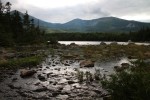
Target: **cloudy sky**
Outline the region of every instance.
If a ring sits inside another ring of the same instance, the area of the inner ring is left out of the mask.
[[[84,20],[92,19],[96,19],[96,18],[112,16],[121,18],[129,20],[135,20],[139,21],[150,22],[150,0],[1,0],[4,2],[8,1],[12,3],[12,10],[15,9],[20,11],[24,13],[27,10],[29,14],[35,17],[43,20],[48,22],[59,23],[64,23],[73,19],[77,18],[86,19]]]

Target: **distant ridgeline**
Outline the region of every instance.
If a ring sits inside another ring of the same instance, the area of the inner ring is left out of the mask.
[[[101,32],[105,32],[110,33],[115,32],[120,33],[122,32],[127,33],[131,31],[133,32],[137,31],[142,28],[145,27],[150,27],[150,23],[145,23],[141,22],[133,21],[126,20],[113,17],[104,17],[102,18],[90,20],[75,19],[66,23],[62,24],[54,24],[50,23],[48,27],[50,32],[50,30],[54,30],[73,32],[79,32],[86,33]]]
[[[75,19],[66,23],[62,24],[58,23],[54,23],[46,22],[44,21],[29,15],[29,20],[34,19],[34,22],[35,26],[39,26],[41,28],[46,29],[46,32],[51,33],[72,33],[76,32],[83,33],[101,33],[99,32],[106,33],[124,33],[135,32],[141,29],[141,28],[145,28],[149,27],[150,29],[150,23],[147,23],[135,21],[131,21],[118,18],[114,17],[106,17],[90,20]],[[23,19],[24,14],[18,11],[18,12]],[[10,12],[12,13],[16,12],[14,11]]]
[[[30,17],[27,12],[24,14],[20,15],[20,12],[16,11],[10,12],[12,3],[8,2],[5,4],[3,4],[0,0],[0,46],[5,46],[20,45],[40,43],[44,40],[44,31],[40,29],[38,25],[34,25],[34,19],[30,19]]]

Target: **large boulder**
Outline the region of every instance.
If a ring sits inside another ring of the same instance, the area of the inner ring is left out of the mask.
[[[35,74],[37,72],[34,70],[30,70],[24,69],[20,71],[20,75],[22,78],[27,77],[29,77]]]
[[[80,67],[94,67],[94,62],[93,62],[90,60],[85,60],[80,62]]]

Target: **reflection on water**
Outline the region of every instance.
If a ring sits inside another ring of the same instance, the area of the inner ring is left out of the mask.
[[[59,41],[60,44],[70,45],[68,44],[74,43],[80,45],[98,45],[102,42],[100,41]],[[135,44],[140,45],[150,45],[150,43],[141,43],[135,42]],[[128,45],[128,42],[116,42],[120,45]],[[111,44],[113,42],[104,42],[107,44]]]
[[[45,68],[48,66],[52,66],[53,64],[53,62],[58,62],[56,61],[60,61],[60,57],[58,56],[56,56],[55,59],[55,61],[53,61],[53,59],[51,57],[47,58],[46,62],[43,63],[43,67],[42,70],[46,69],[45,70],[44,72],[47,73],[52,72],[56,74],[66,74],[67,72],[72,73],[76,73],[75,69],[77,69],[84,72],[88,71],[94,74],[96,69],[100,70],[101,73],[104,74],[108,75],[114,73],[114,66],[121,66],[122,63],[129,63],[130,65],[130,61],[129,59],[125,57],[113,59],[105,61],[99,61],[95,62],[95,63],[94,67],[89,68],[83,67],[85,68],[80,68],[80,61],[66,60],[66,61],[64,60],[62,64],[62,62],[58,64],[54,67],[50,67],[49,69]],[[65,62],[67,65],[67,66],[64,64]],[[48,64],[50,63],[51,65]]]

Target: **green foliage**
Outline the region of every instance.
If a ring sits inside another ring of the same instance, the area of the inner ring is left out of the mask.
[[[84,72],[82,71],[77,70],[77,77],[80,83],[82,83],[84,79]]]
[[[136,61],[131,67],[127,73],[127,71],[123,71],[110,76],[110,79],[105,79],[102,83],[104,88],[105,88],[109,91],[112,96],[112,99],[115,100],[149,100],[150,96],[150,66],[142,61]]]
[[[99,80],[103,77],[102,76],[99,69],[95,69],[95,73],[94,76],[95,80]]]
[[[1,69],[10,68],[10,69],[13,68],[11,69],[15,68],[19,67],[17,68],[24,67],[33,67],[37,65],[41,62],[42,58],[41,56],[31,56],[33,57],[29,57],[14,59],[7,60],[5,61],[1,60],[0,63],[0,69],[3,68]]]
[[[86,78],[87,83],[88,82],[92,82],[94,79],[93,80],[93,75],[88,71],[87,70],[85,74]]]

